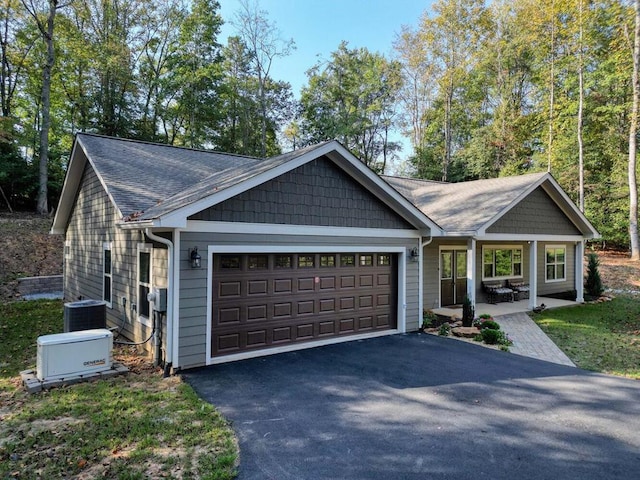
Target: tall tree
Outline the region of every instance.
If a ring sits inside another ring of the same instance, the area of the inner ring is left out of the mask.
[[[317,142],[336,138],[355,153],[365,164],[378,171],[384,171],[389,156],[400,147],[389,139],[388,133],[395,121],[395,107],[401,82],[400,64],[396,61],[389,61],[381,54],[369,52],[366,48],[349,49],[346,42],[342,42],[337,51],[333,52],[330,61],[324,65],[318,64],[307,72],[309,79],[308,86],[303,88],[301,99],[302,118],[301,129],[308,142]]]
[[[275,59],[289,55],[295,47],[293,40],[283,40],[275,24],[269,21],[267,12],[260,9],[257,1],[251,0],[240,0],[241,9],[237,12],[234,22],[240,36],[251,54],[251,58],[257,78],[258,96],[260,107],[261,155],[266,157],[267,147],[267,136],[268,112],[269,108],[267,90],[267,84],[271,81],[270,76],[271,68]]]
[[[39,185],[37,203],[37,213],[42,214],[48,214],[48,168],[49,146],[51,77],[55,59],[54,37],[55,25],[55,19],[58,9],[63,8],[66,4],[60,4],[58,0],[48,0],[45,5],[37,4],[32,0],[21,0],[24,6],[35,21],[46,47],[46,58],[42,67],[41,108],[41,122],[39,144]]]
[[[640,247],[638,235],[638,193],[636,164],[637,152],[637,140],[638,120],[640,101],[640,0],[634,0],[635,26],[633,40],[633,67],[632,82],[633,100],[631,114],[629,122],[629,146],[628,169],[629,191],[629,230],[631,250],[631,259],[635,261],[640,261]]]

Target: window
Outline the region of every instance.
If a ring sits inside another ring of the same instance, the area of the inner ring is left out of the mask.
[[[147,326],[151,326],[150,318],[151,318],[150,302],[148,301],[147,297],[151,289],[151,272],[152,274],[151,255],[152,249],[151,245],[145,244],[140,244],[138,247],[138,296],[137,300],[138,312],[138,316],[140,321]]]
[[[222,255],[220,261],[220,265],[221,269],[240,269],[240,257],[233,255]]]
[[[360,255],[360,266],[372,266],[373,264],[373,255]]]
[[[341,266],[344,267],[350,267],[355,266],[355,255],[351,254],[343,254],[340,256]]]
[[[566,246],[547,246],[545,250],[546,254],[545,256],[546,270],[546,281],[549,282],[562,281],[566,280]]]
[[[381,266],[387,266],[391,264],[391,255],[387,254],[379,254],[378,257],[378,265]]]
[[[264,270],[268,268],[268,257],[265,255],[250,255],[248,258],[248,268],[251,270]]]
[[[522,276],[522,247],[501,246],[499,247],[488,246],[483,248],[483,279],[497,279],[518,277]]]
[[[291,255],[276,255],[275,258],[275,268],[278,269],[291,268],[292,266],[292,259]]]
[[[314,266],[314,256],[312,255],[299,255],[298,260],[298,267],[301,268],[313,268]]]
[[[111,247],[111,243],[105,242],[103,245],[103,299],[106,303],[107,307],[112,308],[112,266]]]
[[[335,255],[321,255],[320,258],[320,267],[335,267]]]

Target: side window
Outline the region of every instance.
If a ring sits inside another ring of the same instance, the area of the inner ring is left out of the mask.
[[[151,275],[152,269],[152,249],[151,245],[145,244],[140,244],[138,247],[138,283],[137,294],[138,316],[141,322],[149,326],[151,325],[151,318],[150,303],[147,299],[147,295],[150,293],[152,281]]]
[[[112,308],[112,248],[110,242],[104,242],[103,245],[102,265],[103,273],[103,299],[106,303],[108,308]]]

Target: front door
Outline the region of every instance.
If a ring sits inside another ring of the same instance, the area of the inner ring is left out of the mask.
[[[441,307],[447,306],[461,304],[467,292],[467,254],[466,250],[441,250],[440,256]]]

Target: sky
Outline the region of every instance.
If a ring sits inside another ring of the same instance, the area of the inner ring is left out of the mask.
[[[301,89],[307,82],[306,71],[320,61],[330,60],[330,53],[336,50],[342,40],[348,41],[350,49],[363,47],[390,57],[394,40],[404,24],[416,28],[424,11],[430,8],[431,0],[259,0],[260,9],[266,11],[271,22],[275,23],[284,39],[293,39],[297,48],[290,56],[276,59],[272,67],[272,78],[290,82],[295,97],[299,98]],[[225,22],[218,40],[225,45],[229,36],[235,33],[234,27],[230,24],[239,8],[239,0],[219,0],[221,7],[220,13]]]

